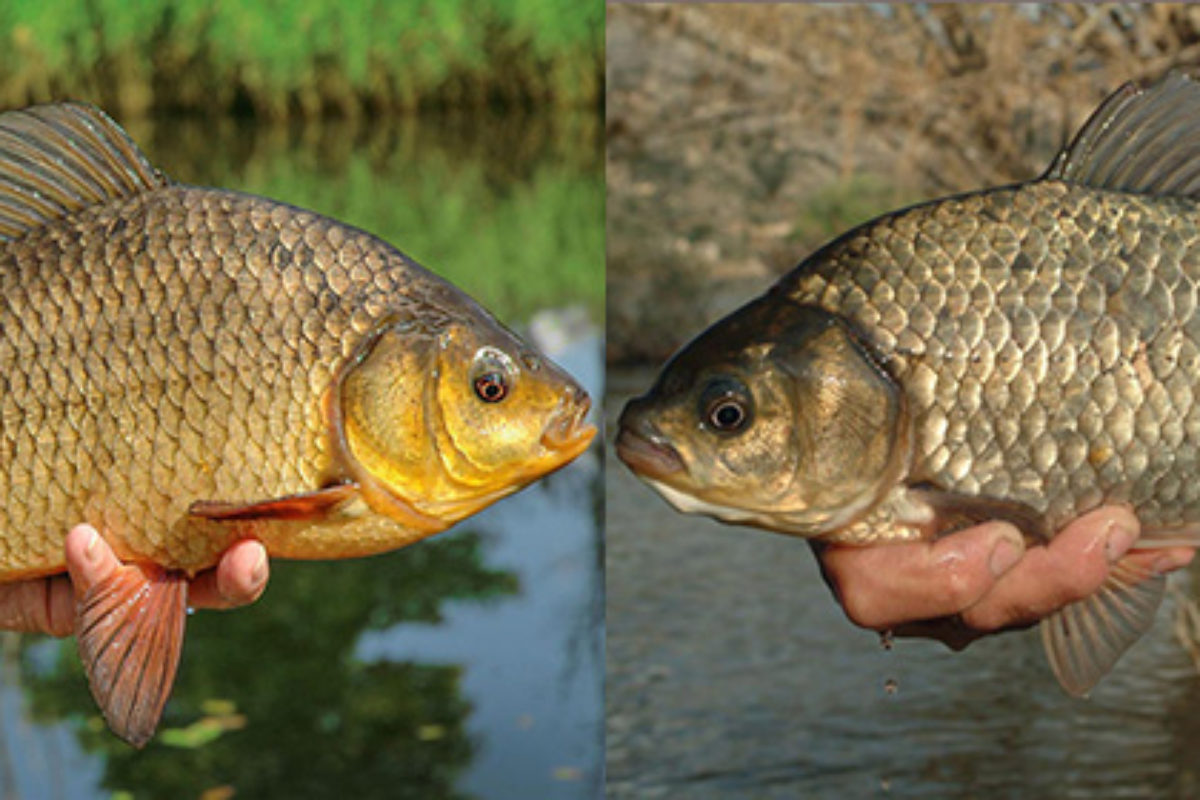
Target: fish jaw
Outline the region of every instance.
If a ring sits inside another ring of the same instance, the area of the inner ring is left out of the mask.
[[[636,474],[644,480],[660,484],[668,478],[686,470],[683,460],[675,449],[660,436],[640,434],[627,427],[622,427],[619,433],[615,444],[618,457]]]
[[[591,408],[591,400],[585,391],[577,386],[571,386],[571,390],[565,395],[558,414],[546,427],[540,440],[541,446],[559,462],[548,471],[556,469],[572,461],[586,451],[597,433],[597,428],[585,420]]]
[[[662,496],[669,504],[681,513],[704,515],[728,524],[753,526],[804,536],[816,535],[813,527],[798,520],[788,520],[778,511],[763,512],[707,500],[684,488],[688,483],[688,471],[682,456],[650,422],[629,412],[628,406],[615,444],[618,457],[643,481]]]

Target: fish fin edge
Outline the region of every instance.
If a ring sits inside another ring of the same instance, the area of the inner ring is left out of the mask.
[[[100,109],[87,103],[70,101],[29,107],[0,114],[0,240],[10,240],[84,208],[169,185],[170,181],[149,162],[125,131]]]
[[[188,510],[189,515],[216,521],[293,520],[315,519],[325,516],[338,506],[350,500],[360,492],[358,485],[353,483],[339,483],[312,492],[300,493],[259,501],[241,503],[220,501],[197,501],[192,503]]]
[[[995,520],[1006,521],[1018,528],[1027,538],[1034,541],[1045,542],[1050,538],[1045,516],[1029,505],[1013,500],[963,494],[945,490],[932,484],[918,482],[909,487],[906,494],[910,502],[927,509],[932,517],[925,525],[932,536],[939,537],[982,523]]]
[[[184,572],[167,570],[153,564],[123,564],[103,580],[93,586],[77,600],[75,631],[78,651],[88,677],[90,689],[112,731],[134,747],[142,748],[154,734],[173,686],[181,654],[186,618],[187,581]]]
[[[1098,188],[1135,193],[1200,199],[1200,116],[1200,76],[1185,70],[1174,70],[1145,87],[1131,81],[1109,96],[1095,111],[1068,146],[1061,151],[1042,178],[1049,180],[1060,180]]]
[[[1039,627],[1044,649],[1053,673],[1064,690],[1072,696],[1085,697],[1114,666],[1124,653],[1152,626],[1165,592],[1166,577],[1138,565],[1129,559],[1123,559],[1114,565],[1106,581],[1097,592],[1085,599],[1066,606],[1043,620]]]

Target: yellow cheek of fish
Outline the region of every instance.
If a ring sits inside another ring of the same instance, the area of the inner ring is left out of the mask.
[[[485,402],[476,395],[470,370],[463,361],[442,370],[437,386],[436,406],[440,412],[436,431],[439,451],[448,474],[456,484],[482,492],[493,491],[505,483],[515,489],[565,462],[578,453],[568,455],[558,448],[545,446],[543,435],[561,403],[562,388],[540,380],[536,373],[514,368],[507,376],[506,396],[498,402]]]
[[[340,423],[352,477],[362,485],[369,503],[380,511],[426,530],[444,527],[475,512],[571,460],[583,450],[592,436],[589,428],[567,442],[548,440],[546,434],[560,414],[566,388],[553,369],[526,370],[507,358],[506,395],[499,402],[485,402],[475,389],[479,345],[467,331],[452,329],[425,336],[396,328],[381,333],[343,378],[340,388]]]

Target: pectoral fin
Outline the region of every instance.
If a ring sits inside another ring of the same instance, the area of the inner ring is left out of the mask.
[[[1029,540],[1045,544],[1050,538],[1044,516],[1031,507],[1018,501],[953,493],[925,483],[911,487],[908,491],[909,498],[916,506],[928,509],[931,519],[924,523],[932,529],[928,532],[934,536],[941,536],[975,525],[994,520],[1006,521],[1018,528]]]
[[[78,650],[89,680],[91,690],[111,730],[135,747],[142,747],[153,735],[172,687],[181,653],[186,614],[187,581],[184,573],[165,570],[153,564],[122,564],[77,600],[75,631]]]
[[[1065,690],[1073,696],[1084,696],[1109,672],[1125,651],[1151,627],[1164,594],[1165,578],[1123,559],[1114,566],[1105,584],[1092,596],[1063,608],[1039,624],[1046,654],[1055,675]]]
[[[315,491],[248,503],[238,503],[219,501],[195,501],[189,508],[189,514],[211,520],[224,521],[267,519],[284,520],[313,519],[320,518],[328,514],[337,506],[355,496],[360,491],[356,483],[340,483]]]

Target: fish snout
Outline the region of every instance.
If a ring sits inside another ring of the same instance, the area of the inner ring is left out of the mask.
[[[555,415],[544,431],[542,437],[543,445],[554,450],[569,450],[577,454],[584,451],[596,433],[596,428],[585,421],[591,407],[591,399],[587,392],[573,382],[565,388],[563,397]]]
[[[619,419],[619,431],[615,444],[618,457],[636,474],[652,478],[663,478],[685,470],[684,462],[677,451],[643,411],[646,404],[642,398],[635,398],[627,403]]]

